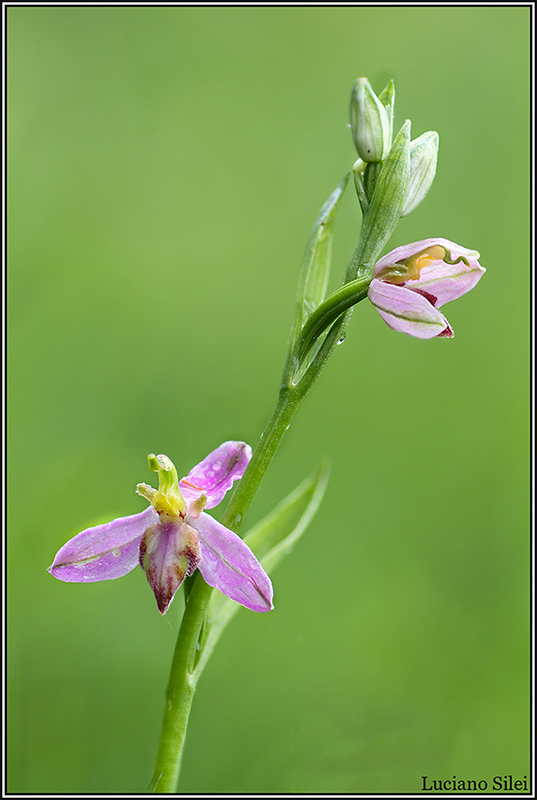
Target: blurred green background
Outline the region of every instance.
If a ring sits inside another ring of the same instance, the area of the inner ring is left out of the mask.
[[[426,201],[400,224],[389,247],[437,235],[480,250],[487,273],[476,290],[445,309],[457,338],[422,341],[391,331],[366,301],[357,308],[342,345],[296,416],[251,509],[249,523],[256,522],[328,454],[334,466],[325,501],[307,534],[274,574],[276,611],[264,616],[241,610],[224,636],[197,689],[179,790],[186,793],[420,792],[423,778],[487,780],[497,775],[529,776],[528,743],[528,139],[529,7],[357,7],[353,8],[15,7],[8,9],[9,101],[9,287],[8,791],[32,793],[144,792],[152,773],[169,667],[181,612],[179,598],[163,619],[140,569],[117,581],[88,585],[64,585],[45,572],[59,546],[87,525],[143,510],[134,485],[148,479],[146,453],[167,452],[182,474],[226,438],[255,443],[276,400],[303,249],[319,208],[355,159],[346,117],[353,79],[365,74],[377,91],[396,79],[396,127],[410,117],[414,136],[437,129],[441,144],[437,177]],[[360,214],[351,188],[337,221],[332,287],[336,288],[358,237]]]

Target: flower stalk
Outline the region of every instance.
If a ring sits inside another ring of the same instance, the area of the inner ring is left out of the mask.
[[[187,600],[175,648],[166,695],[164,715],[161,734],[153,778],[149,786],[149,791],[155,793],[175,793],[180,769],[189,717],[196,686],[201,670],[198,666],[201,652],[202,632],[212,589],[198,573]]]

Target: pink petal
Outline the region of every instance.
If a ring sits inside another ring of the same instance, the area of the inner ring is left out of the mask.
[[[158,517],[151,505],[145,511],[84,530],[71,539],[59,550],[49,571],[54,577],[67,582],[93,582],[118,578],[132,571],[138,563],[140,541],[145,531]]]
[[[432,305],[428,298],[418,292],[399,285],[387,283],[374,278],[369,287],[368,294],[369,298],[389,327],[397,331],[420,338],[427,339],[442,335],[446,336],[453,335],[446,319],[442,313]]]
[[[405,283],[405,287],[420,289],[432,294],[437,298],[436,306],[440,307],[447,302],[457,299],[475,287],[486,270],[480,266],[466,266],[463,261],[456,264],[447,264],[442,261],[436,261],[421,270],[419,280],[410,280]]]
[[[376,264],[374,270],[374,277],[377,277],[381,271],[387,267],[399,262],[404,261],[414,255],[434,245],[439,245],[447,249],[451,255],[451,260],[455,261],[460,256],[465,257],[472,268],[479,267],[478,261],[480,254],[476,251],[465,248],[449,240],[439,237],[422,240],[398,247],[380,259]],[[462,261],[458,266],[464,265]]]
[[[147,528],[140,543],[139,550],[140,564],[144,570],[148,581],[155,595],[160,613],[165,614],[177,590],[187,576],[192,574],[197,567],[201,558],[201,553],[196,532],[188,525],[181,521],[164,523],[157,523]]]
[[[199,567],[206,582],[237,602],[256,612],[265,612],[272,609],[273,589],[270,579],[251,550],[240,537],[203,512],[192,524],[199,535],[202,557]]]
[[[250,446],[242,442],[229,441],[222,444],[191,470],[189,474],[179,482],[179,488],[188,504],[198,498],[204,493],[207,498],[206,508],[213,508],[221,502],[235,480],[241,478],[247,466],[252,454]]]

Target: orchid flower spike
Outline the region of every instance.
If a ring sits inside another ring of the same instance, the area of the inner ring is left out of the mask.
[[[84,530],[69,541],[59,550],[49,571],[54,577],[67,582],[91,582],[115,579],[127,574],[140,564],[155,595],[160,613],[165,614],[177,590],[185,579],[198,568],[208,584],[253,611],[264,612],[272,609],[273,588],[270,579],[251,550],[240,537],[203,511],[219,504],[236,479],[241,478],[251,457],[251,448],[243,442],[228,441],[218,447],[179,481],[175,467],[165,455],[148,455],[150,469],[159,474],[159,489],[141,483],[136,491],[152,504],[145,511]]]
[[[420,338],[447,337],[451,338],[455,335],[446,318],[439,310],[442,305],[463,295],[476,285],[486,270],[479,263],[479,253],[460,246],[448,240],[440,238],[423,240],[396,248],[377,262],[368,292],[369,298],[381,316],[392,329]]]

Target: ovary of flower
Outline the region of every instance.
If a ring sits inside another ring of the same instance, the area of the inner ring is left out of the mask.
[[[49,570],[54,577],[67,582],[90,582],[113,579],[123,576],[140,564],[155,595],[159,611],[165,614],[181,582],[199,568],[207,583],[253,611],[262,612],[272,609],[273,590],[270,579],[248,546],[235,534],[202,510],[220,503],[234,482],[242,476],[251,457],[251,447],[241,442],[225,442],[190,471],[180,482],[173,464],[165,455],[148,456],[150,468],[159,474],[159,489],[140,483],[136,491],[151,504],[145,511],[85,530],[74,537],[59,550]]]

